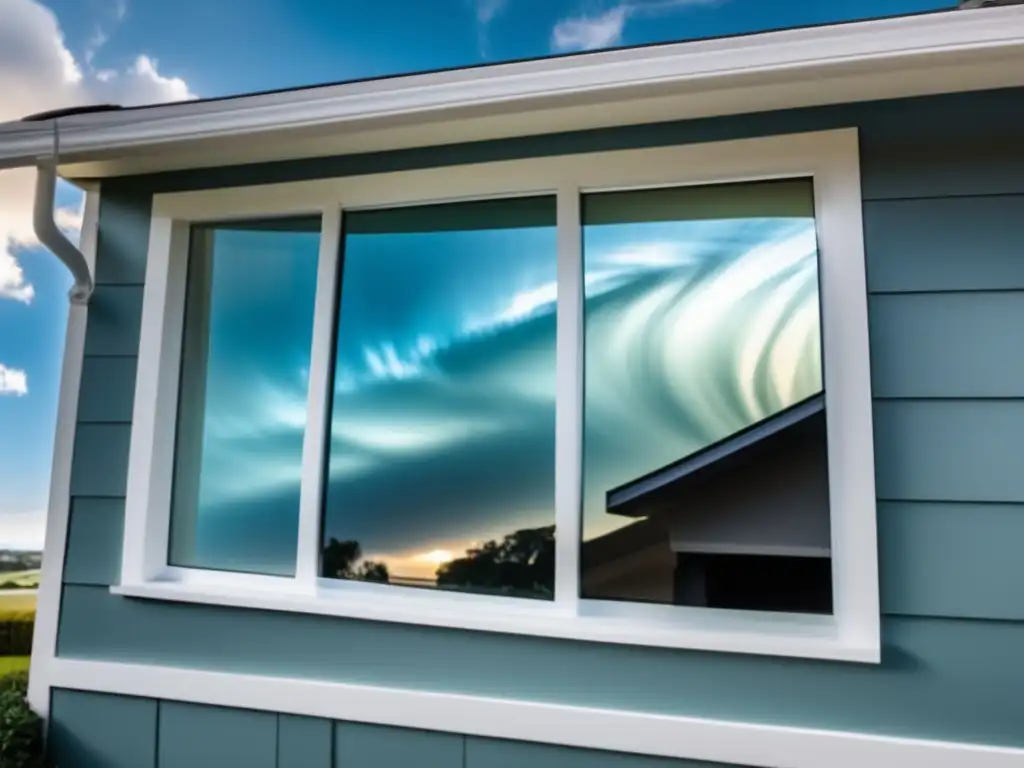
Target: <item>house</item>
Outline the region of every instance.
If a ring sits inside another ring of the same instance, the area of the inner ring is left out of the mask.
[[[74,272],[29,702],[47,720],[50,752],[60,766],[318,768],[350,766],[755,766],[761,768],[1015,768],[1024,764],[1024,558],[1023,368],[1020,338],[1024,320],[1024,6],[913,13],[907,15],[160,106],[50,114],[0,127],[0,167],[38,166],[36,232]],[[52,223],[56,175],[87,190],[82,242],[71,245]]]
[[[607,513],[632,518],[638,522],[586,542],[581,554],[581,594],[594,599],[659,599],[673,604],[811,613],[831,611],[831,574],[825,400],[823,392],[790,406],[715,444],[606,493]],[[643,561],[627,566],[621,562],[624,557]],[[641,546],[636,538],[642,535],[647,539]]]

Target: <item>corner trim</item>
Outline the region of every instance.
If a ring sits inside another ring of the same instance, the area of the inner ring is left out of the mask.
[[[28,699],[32,709],[45,718],[49,711],[51,667],[55,658],[67,533],[70,510],[70,489],[81,377],[84,358],[88,313],[87,304],[70,302],[58,403],[57,421],[50,484],[40,588],[38,594],[31,660]],[[95,268],[100,200],[100,190],[98,184],[87,191],[79,248],[83,255],[88,273],[93,273]]]
[[[56,687],[302,715],[339,720],[450,732],[464,735],[521,740],[566,746],[774,768],[961,768],[1017,768],[1024,763],[1024,749],[708,719],[426,691],[407,690],[342,683],[192,670],[170,667],[64,659],[55,660],[50,681]]]

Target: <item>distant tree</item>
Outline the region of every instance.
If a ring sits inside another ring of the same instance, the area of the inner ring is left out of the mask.
[[[341,541],[332,537],[329,542],[324,548],[322,559],[322,571],[324,576],[330,578],[352,578],[354,565],[361,558],[361,549],[359,543],[351,540]]]
[[[370,560],[361,561],[361,547],[357,541],[349,540],[341,541],[332,537],[324,548],[322,555],[322,575],[328,578],[361,580],[382,583],[389,583],[389,573],[385,564]]]
[[[389,583],[389,572],[386,565],[382,563],[373,561],[363,561],[357,570],[354,578],[364,581],[382,583]]]
[[[506,536],[500,542],[492,540],[477,548],[468,550],[465,556],[441,565],[436,572],[437,584],[442,587],[460,587],[503,592],[552,594],[554,584],[554,560],[555,548],[554,525],[532,529],[522,529]]]

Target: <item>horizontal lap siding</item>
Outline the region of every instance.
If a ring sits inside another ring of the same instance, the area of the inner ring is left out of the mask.
[[[104,187],[98,269],[102,284],[91,310],[72,486],[73,499],[58,654],[70,657],[146,662],[564,702],[720,718],[1024,746],[1017,712],[1024,711],[1024,668],[1017,662],[1024,639],[1024,559],[1016,556],[1014,542],[1024,541],[1024,345],[1019,344],[1024,316],[1024,149],[1012,131],[1024,122],[1024,94],[1018,91],[823,108],[375,155],[183,173],[110,182]],[[884,658],[880,667],[625,647],[123,599],[104,588],[117,579],[134,372],[151,192],[252,183],[547,154],[733,138],[850,126],[860,127],[875,424]],[[357,752],[366,730],[279,719],[276,750],[301,765],[319,766],[326,744],[337,759]],[[489,766],[562,759],[552,748],[472,740],[464,745],[466,765]],[[614,757],[594,756],[594,765],[618,765]]]
[[[234,766],[253,768],[513,768],[728,768],[719,764],[669,759],[421,731],[276,714],[58,689],[54,691],[51,715],[51,753],[57,766],[73,768],[194,768]]]
[[[96,255],[96,288],[89,306],[88,327],[83,363],[72,470],[71,493],[63,582],[72,584],[105,585],[116,583],[120,569],[128,454],[130,441],[150,212],[150,197],[118,192],[115,188],[102,188]]]

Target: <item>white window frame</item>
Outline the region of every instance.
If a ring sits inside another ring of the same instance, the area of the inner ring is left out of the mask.
[[[120,595],[594,641],[877,663],[880,659],[880,627],[867,302],[857,130],[851,128],[741,140],[494,162],[287,183],[155,195],[153,203],[129,463],[121,579],[111,590]],[[812,177],[819,252],[828,455],[834,612],[827,617],[581,600],[578,586],[581,514],[583,277],[580,195],[612,189],[698,185],[797,177]],[[332,345],[343,211],[529,194],[557,195],[557,399],[555,468],[556,584],[554,601],[443,592],[318,578],[323,457],[329,429]],[[173,567],[167,561],[178,385],[190,225],[197,222],[317,213],[322,219],[300,499],[296,576],[280,577]]]

